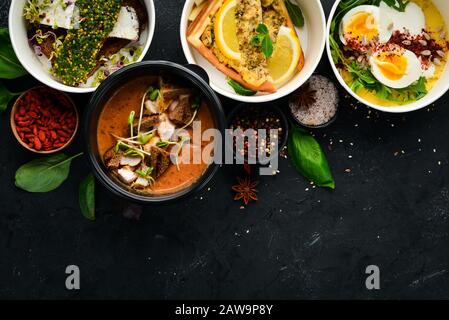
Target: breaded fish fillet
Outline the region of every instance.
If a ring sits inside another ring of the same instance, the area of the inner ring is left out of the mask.
[[[270,33],[270,37],[275,45],[280,28],[284,25],[290,28],[294,28],[283,0],[236,0],[236,20],[237,36],[241,57],[240,61],[235,61],[228,58],[222,54],[215,41],[214,34],[214,20],[218,11],[222,6],[225,0],[206,0],[208,3],[189,26],[187,32],[187,39],[190,44],[214,66],[228,77],[240,83],[247,88],[255,91],[270,92],[276,92],[276,88],[270,75],[267,69],[267,59],[258,47],[251,44],[251,39],[257,34],[256,29],[259,24],[263,23],[267,26]],[[300,71],[304,65],[304,57],[301,50],[300,59],[297,68]]]
[[[239,45],[239,50],[241,55],[240,68],[240,73],[245,81],[255,86],[259,86],[268,81],[272,81],[271,77],[267,69],[267,63],[266,58],[260,49],[260,48],[251,44],[251,39],[257,35],[256,29],[259,24],[263,23],[262,5],[260,0],[237,0],[236,11],[236,15],[237,37]]]

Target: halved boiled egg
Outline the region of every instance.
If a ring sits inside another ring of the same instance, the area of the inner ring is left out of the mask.
[[[381,2],[379,8],[380,15],[381,19],[381,24],[386,25],[393,22],[393,31],[406,32],[413,36],[421,34],[426,27],[426,20],[425,15],[423,11],[420,6],[413,2],[409,2],[405,8],[404,12],[401,12],[392,8],[384,2]]]
[[[371,70],[376,79],[383,84],[389,87],[398,89],[408,87],[420,78],[423,74],[420,61],[414,53],[399,47],[394,50],[376,52],[371,56],[370,61]]]
[[[436,68],[435,64],[431,63],[430,62],[427,66],[421,65],[422,67],[422,74],[425,78],[429,79],[434,77],[436,72]]]
[[[380,16],[380,12],[379,7],[371,5],[360,5],[347,12],[343,18],[340,27],[340,39],[345,46],[350,41],[355,41],[364,46],[368,45],[372,41],[383,43],[387,42],[391,38],[393,25],[391,21],[388,20],[388,16]],[[382,18],[382,23],[380,23],[380,18]]]

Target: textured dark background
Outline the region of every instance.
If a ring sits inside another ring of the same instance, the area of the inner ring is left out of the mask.
[[[404,115],[377,114],[347,98],[342,99],[338,119],[330,128],[315,132],[327,152],[338,187],[334,192],[312,188],[295,171],[288,160],[282,159],[278,177],[261,177],[260,200],[242,211],[232,199],[230,188],[234,181],[234,168],[222,168],[208,188],[196,197],[173,205],[145,208],[139,221],[124,218],[122,212],[125,205],[99,186],[97,196],[97,221],[89,222],[80,215],[77,202],[78,184],[89,170],[85,159],[77,159],[73,164],[70,178],[56,191],[46,194],[28,194],[14,188],[14,174],[19,165],[35,157],[18,145],[10,131],[7,113],[1,116],[0,135],[0,294],[2,298],[341,298],[449,298],[449,196],[448,175],[449,99],[447,95],[435,105],[420,111]],[[163,59],[185,63],[180,44],[178,28],[183,0],[156,0],[157,19],[156,34],[147,59]],[[374,292],[364,289],[365,269],[370,263],[381,267],[381,290]],[[81,268],[81,290],[76,292],[65,290],[65,266],[75,264]],[[20,90],[38,82],[29,78],[8,82],[10,89]],[[0,25],[6,26],[9,1],[0,0]],[[317,72],[335,79],[325,56]],[[67,153],[82,151],[83,142],[80,136]],[[83,110],[87,96],[76,96],[79,108]],[[333,0],[322,0],[327,14]],[[235,104],[224,100],[227,111]],[[326,148],[333,141],[331,151]]]

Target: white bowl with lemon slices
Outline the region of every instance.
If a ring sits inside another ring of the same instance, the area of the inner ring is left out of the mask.
[[[243,102],[256,103],[267,102],[281,98],[293,92],[309,79],[315,70],[323,54],[326,41],[326,20],[320,0],[280,0],[289,1],[299,7],[304,17],[304,26],[300,28],[287,25],[280,27],[272,55],[267,59],[267,70],[271,79],[269,89],[258,91],[250,87],[246,87],[258,92],[253,95],[246,95],[238,94],[228,83],[231,72],[222,71],[227,68],[219,68],[211,62],[214,58],[206,59],[204,52],[202,53],[188,41],[187,36],[192,23],[201,12],[205,6],[211,6],[211,0],[186,0],[181,19],[180,32],[183,51],[188,62],[202,67],[207,73],[210,79],[210,85],[217,92],[229,98]],[[214,11],[213,22],[214,33],[213,38],[222,53],[228,61],[239,63],[240,56],[235,24],[235,8],[237,0],[213,0],[220,4],[219,10]],[[298,66],[303,61],[304,65],[301,70]]]

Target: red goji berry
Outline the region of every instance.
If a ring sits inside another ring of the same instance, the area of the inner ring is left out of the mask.
[[[40,149],[41,151],[42,145],[42,144],[40,140],[36,137],[34,139],[34,145],[35,149],[39,151]]]

